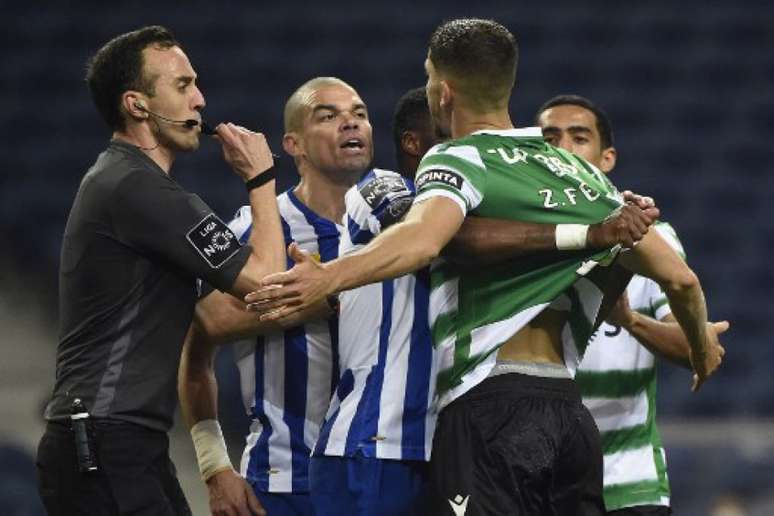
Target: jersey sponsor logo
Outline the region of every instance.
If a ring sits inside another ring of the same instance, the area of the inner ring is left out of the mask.
[[[190,230],[186,236],[187,240],[205,260],[211,268],[219,268],[235,254],[240,250],[240,245],[234,233],[214,213],[210,213]]]
[[[395,192],[407,191],[408,189],[402,178],[393,176],[380,176],[369,181],[359,188],[359,192],[368,205],[372,208],[379,205],[386,196],[390,193]]]
[[[462,190],[462,188],[464,181],[462,176],[454,172],[442,170],[429,170],[424,172],[417,178],[416,183],[417,191],[423,187],[428,183],[442,183],[453,187],[458,190]]]
[[[464,516],[466,512],[469,499],[470,495],[463,498],[461,495],[456,495],[453,500],[449,499],[448,501],[451,507],[454,512],[455,516]]]

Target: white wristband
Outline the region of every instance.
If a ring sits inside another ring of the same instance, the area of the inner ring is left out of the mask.
[[[195,449],[199,468],[202,478],[205,482],[216,473],[233,468],[227,452],[226,446],[220,426],[217,420],[210,419],[200,421],[193,426],[190,431]]]
[[[557,224],[555,232],[556,246],[557,250],[580,250],[586,248],[586,243],[589,226],[580,224]]]

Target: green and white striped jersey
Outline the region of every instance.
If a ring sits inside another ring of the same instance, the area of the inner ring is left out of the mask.
[[[482,381],[494,366],[497,348],[553,302],[555,308],[569,311],[569,322],[563,331],[565,361],[572,374],[588,342],[601,299],[601,288],[607,267],[595,267],[608,264],[617,253],[616,249],[597,252],[585,251],[527,257],[474,270],[439,260],[432,265],[430,316],[434,344],[440,357],[437,383],[440,409]],[[542,223],[598,223],[614,213],[621,205],[620,193],[598,169],[569,153],[545,143],[539,128],[484,131],[435,146],[423,158],[417,172],[417,203],[436,196],[444,196],[456,202],[464,214]]]
[[[670,495],[665,455],[655,421],[656,373],[654,355],[624,329],[603,323],[590,342],[576,375],[583,397],[583,401],[592,414],[600,431],[604,456],[604,497],[608,511],[639,505],[669,505]],[[659,320],[671,313],[666,296],[656,282],[641,276],[634,276],[628,286],[626,292],[632,309]],[[665,223],[657,223],[655,227],[668,243],[684,256],[682,247],[672,227]]]

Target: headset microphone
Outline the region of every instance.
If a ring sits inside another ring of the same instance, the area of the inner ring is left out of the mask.
[[[194,119],[178,120],[174,120],[163,116],[149,110],[139,103],[135,103],[135,108],[147,113],[152,116],[170,124],[184,126],[189,128],[193,128],[200,125],[201,127],[201,132],[207,135],[215,135],[216,133],[214,129],[208,124],[203,121]]]

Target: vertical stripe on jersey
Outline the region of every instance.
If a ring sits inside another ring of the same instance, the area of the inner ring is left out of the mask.
[[[345,450],[346,455],[354,454],[359,444],[359,433],[351,431],[359,427],[366,428],[365,435],[371,436],[374,441],[361,446],[374,449],[378,438],[378,427],[380,400],[384,378],[384,370],[392,325],[392,313],[394,289],[393,280],[382,281],[382,320],[379,337],[379,350],[377,363],[369,374],[366,382],[370,389],[364,391],[358,407],[348,435]],[[375,456],[372,450],[369,456]]]
[[[307,340],[305,326],[298,326],[284,331],[285,373],[284,377],[285,399],[285,409],[283,415],[283,420],[287,425],[290,434],[292,455],[291,462],[293,472],[304,471],[307,467],[307,455],[298,450],[304,446],[296,440],[304,438],[305,430],[307,391],[307,382],[298,379],[308,377]],[[293,490],[304,487],[295,485],[295,474],[293,474]]]
[[[268,482],[264,477],[247,476],[257,467],[265,470],[269,470],[268,441],[272,433],[272,429],[270,421],[266,417],[264,413],[257,418],[261,431],[257,438],[246,446],[242,461],[241,474],[249,480],[254,481],[260,490],[268,490]],[[252,372],[247,367],[245,371],[240,367],[242,378],[253,374],[255,378],[254,385],[254,403],[263,403],[264,369],[264,347],[263,338],[258,337],[252,359]],[[251,436],[258,428],[255,422],[251,426]]]
[[[334,427],[340,411],[340,402],[353,391],[355,382],[354,376],[351,370],[347,369],[343,373],[336,389],[335,395],[331,401],[331,405],[332,413],[327,418],[328,424],[324,425],[316,444],[314,454],[317,455],[324,455],[330,436],[331,431]]]
[[[316,439],[324,412],[322,405],[328,404],[333,383],[329,341],[337,336],[330,329],[338,329],[336,321],[318,321],[257,339],[255,357],[255,399],[253,416],[260,424],[251,424],[251,433],[260,432],[258,436],[251,434],[248,439],[242,470],[258,490],[273,492],[308,492],[308,468],[309,452]],[[296,241],[304,251],[319,255],[324,261],[337,257],[339,230],[336,224],[318,216],[301,203],[290,190],[278,197],[283,234],[286,244]],[[250,214],[243,209],[238,215],[241,226],[246,227],[245,218]],[[295,264],[288,256],[287,263],[288,269]],[[249,226],[242,237],[245,242],[249,234]]]
[[[293,471],[307,470],[309,455],[307,450],[314,446],[321,421],[310,422],[307,416],[321,404],[328,402],[330,390],[322,400],[312,398],[315,392],[307,392],[307,382],[298,382],[297,378],[301,373],[305,379],[322,371],[309,371],[309,361],[315,359],[311,355],[315,350],[312,343],[308,341],[308,327],[316,324],[311,324],[295,328],[298,332],[291,339],[296,348],[303,348],[303,353],[294,354],[286,352],[286,389],[291,388],[291,395],[286,394],[286,405],[305,408],[302,418],[290,418],[286,409],[285,417],[293,440],[303,439],[304,443],[293,443]],[[336,258],[338,254],[339,240],[339,231],[336,224],[315,214],[296,197],[292,190],[288,190],[287,197],[313,230],[317,245],[317,253],[321,261],[325,262]],[[330,380],[321,381],[313,380],[312,384],[332,386],[336,377],[332,376]],[[338,328],[338,322],[334,319],[323,324],[330,331],[332,327]],[[331,334],[330,347],[336,348],[335,334]],[[289,343],[287,335],[291,332],[286,332],[286,348]],[[302,488],[294,484],[294,491]],[[296,360],[289,360],[291,354]],[[336,234],[336,238],[326,238]],[[323,410],[319,420],[325,415]]]
[[[428,323],[428,310],[430,275],[429,269],[425,268],[415,272],[416,279],[414,287],[414,317],[411,331],[410,346],[402,423],[403,428],[402,437],[402,448],[416,448],[425,447],[426,429],[426,420],[425,415],[430,404],[429,400],[433,349]]]
[[[339,235],[339,230],[336,224],[315,214],[298,199],[292,191],[288,191],[288,197],[296,208],[303,214],[307,221],[314,229],[317,236],[318,252],[321,262],[326,262],[338,258],[339,238],[334,239],[324,238],[333,234]],[[330,342],[332,357],[333,374],[331,375],[330,392],[334,391],[339,377],[338,336],[338,317],[332,317],[327,322],[328,330],[331,337]],[[314,443],[306,443],[311,447]],[[289,269],[291,262],[289,259]]]

